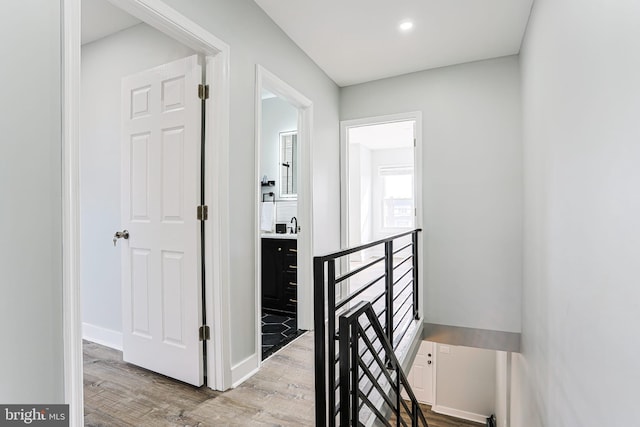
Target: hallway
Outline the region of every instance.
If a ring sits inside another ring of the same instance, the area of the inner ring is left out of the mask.
[[[258,373],[238,387],[225,393],[216,392],[205,387],[196,388],[141,368],[123,362],[121,352],[89,342],[84,341],[84,370],[85,426],[235,426],[268,425],[298,426],[314,424],[313,345],[313,334],[306,333],[266,361]]]
[[[197,388],[123,362],[121,352],[87,341],[83,343],[84,362],[85,426],[247,426],[310,426],[314,424],[313,333],[306,333],[267,360],[258,373],[235,389],[222,393],[203,387]],[[431,412],[428,405],[421,405],[430,427],[476,427],[481,425]]]

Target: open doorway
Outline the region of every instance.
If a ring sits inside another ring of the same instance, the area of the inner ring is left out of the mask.
[[[298,260],[297,239],[298,227],[297,223],[298,171],[299,170],[297,129],[298,123],[298,109],[282,98],[263,88],[261,99],[261,144],[260,175],[261,197],[259,205],[260,215],[261,257],[261,344],[262,361],[264,360],[303,332],[298,328],[297,311],[297,270]]]
[[[80,22],[79,2],[65,3],[65,15],[76,19],[65,20],[66,59],[65,124],[65,162],[69,207],[65,215],[66,237],[65,266],[71,274],[65,285],[65,312],[70,313],[65,336],[67,392],[75,409],[72,418],[82,420],[82,383],[81,336],[122,351],[125,333],[144,336],[145,314],[121,307],[124,301],[121,283],[122,276],[144,283],[146,268],[137,268],[137,273],[123,274],[123,260],[143,259],[152,252],[134,248],[127,257],[121,254],[123,244],[133,242],[133,235],[123,231],[122,212],[126,210],[142,224],[153,203],[159,204],[163,224],[186,225],[190,228],[191,265],[188,278],[182,274],[184,257],[181,248],[159,248],[159,271],[163,278],[154,280],[156,286],[162,283],[164,298],[148,308],[160,312],[160,341],[180,349],[187,337],[199,350],[212,337],[209,353],[199,352],[196,361],[180,361],[191,368],[196,365],[190,380],[150,366],[146,367],[197,385],[203,383],[206,368],[209,388],[224,390],[230,386],[230,366],[224,356],[228,343],[228,310],[223,289],[227,252],[223,249],[228,239],[226,231],[216,233],[217,239],[201,240],[203,235],[212,236],[214,227],[211,221],[196,220],[196,208],[207,202],[212,205],[208,215],[223,223],[216,206],[225,205],[227,194],[226,166],[218,160],[228,144],[228,76],[223,72],[228,63],[228,46],[160,2],[83,0],[82,11],[94,15],[94,20]],[[159,127],[160,138],[152,142],[152,129],[129,129],[128,145],[122,143],[128,120],[151,121],[153,107],[166,114]],[[180,284],[186,280],[196,285],[188,304],[198,307],[187,328],[182,324],[187,307],[170,300],[182,298]],[[144,193],[154,168],[162,171],[155,179],[164,184],[159,196],[147,197]],[[103,34],[82,37],[73,29],[83,27],[87,29],[103,28]],[[129,81],[129,87],[121,91],[124,76],[139,78],[145,72],[145,80],[157,76],[157,81]],[[145,297],[142,286],[127,293],[131,299]],[[132,313],[137,326],[125,328],[125,318]],[[132,186],[122,182],[123,171],[128,171]],[[180,244],[183,240],[179,231],[170,241]],[[143,234],[158,236],[163,233],[134,232],[139,238]],[[192,146],[189,156],[185,151],[187,138]],[[202,155],[201,147],[206,140],[208,151]],[[147,352],[145,356],[151,360],[159,354]],[[204,122],[211,125],[206,132],[202,132]],[[191,192],[187,204],[182,193]],[[211,84],[209,100],[205,81]],[[152,159],[153,143],[158,156]],[[129,14],[111,4],[115,3],[127,10]],[[163,357],[169,367],[174,361]],[[204,270],[211,272],[205,279]],[[201,168],[205,160],[209,167]]]
[[[260,350],[262,361],[310,328],[312,319],[311,290],[311,234],[310,137],[311,103],[302,95],[262,67],[258,66],[256,90],[256,162],[257,190],[256,211],[256,259],[257,273],[256,312],[260,314],[257,330],[256,348]]]
[[[149,171],[136,171],[145,175],[145,181],[126,184],[122,176],[122,160],[130,155],[129,163],[133,168],[140,161],[139,156],[144,154],[145,162],[156,163],[147,158],[154,150],[157,141],[137,138],[129,151],[122,143],[123,114],[122,85],[123,78],[169,63],[193,56],[196,52],[103,0],[84,1],[83,26],[81,99],[80,132],[80,210],[82,311],[83,337],[122,351],[124,333],[121,284],[124,258],[122,254],[140,233],[135,232],[136,225],[123,223],[122,206],[132,199],[135,193],[146,192],[140,185],[145,184],[153,194],[145,194],[145,200],[153,203],[157,191],[149,179]],[[179,148],[183,129],[193,133],[201,129],[176,123],[173,141],[166,141],[167,147]],[[111,26],[100,32],[93,32],[95,19],[105,15],[111,17]],[[126,229],[134,234],[131,239],[114,241],[114,233]],[[187,184],[199,194],[199,177],[189,177]],[[193,169],[197,170],[200,160],[199,153],[192,153],[189,162],[194,162]],[[141,116],[149,112],[142,103],[136,115]],[[137,200],[129,210],[139,210],[144,207]],[[138,96],[138,102],[147,101],[145,89]],[[133,187],[130,198],[123,198],[123,192]],[[150,135],[156,132],[140,130],[140,136]],[[140,85],[151,90],[153,85],[149,82]],[[185,220],[180,212],[178,220],[184,224]],[[189,220],[191,228],[200,226]],[[166,164],[164,169],[180,166]],[[109,34],[112,28],[121,30]],[[192,77],[201,81],[201,75]],[[148,169],[157,169],[152,163]],[[194,199],[193,194],[187,200]]]
[[[402,115],[380,117],[342,122],[341,188],[342,196],[342,217],[341,236],[343,248],[357,246],[420,227],[421,221],[420,185],[421,167],[419,147],[420,113],[410,113]],[[352,271],[383,256],[382,247],[374,247],[368,250],[359,252],[357,256],[344,257],[341,261],[341,270]],[[384,273],[382,262],[367,270],[368,275],[356,275],[343,285],[342,292],[352,293]],[[351,304],[364,300],[376,300],[376,296],[384,291],[384,283],[380,282],[358,296]],[[406,237],[406,244],[410,243],[410,237]],[[406,246],[400,240],[399,247]],[[400,252],[393,256],[403,257]]]

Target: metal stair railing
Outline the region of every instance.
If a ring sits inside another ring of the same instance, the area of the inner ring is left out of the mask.
[[[370,302],[388,341],[395,351],[405,339],[412,335],[407,333],[419,322],[419,288],[418,284],[419,236],[421,229],[415,229],[373,242],[322,256],[314,256],[314,321],[316,426],[334,427],[338,423],[341,404],[339,393],[339,363],[342,357],[336,345],[338,338],[337,324],[338,316],[360,301]],[[366,251],[376,251],[385,255],[362,262],[360,266],[341,275],[337,274],[336,262]],[[374,365],[375,359],[370,354],[367,360],[368,368]],[[382,351],[382,341],[376,341],[377,351]],[[370,332],[373,327],[369,325],[364,331]],[[361,377],[367,372],[362,369]],[[372,383],[366,386],[372,389]]]
[[[410,416],[412,427],[423,426],[428,427],[427,422],[392,346],[370,302],[362,301],[339,318],[340,381],[339,386],[340,404],[339,417],[341,426],[363,425],[362,420],[374,417],[378,425],[393,426],[384,413],[390,413],[395,416],[395,426],[409,426],[402,416],[403,411]],[[401,396],[403,388],[410,401],[410,407]],[[365,408],[369,413],[367,417],[362,414]],[[375,342],[380,343],[382,348],[376,346]]]

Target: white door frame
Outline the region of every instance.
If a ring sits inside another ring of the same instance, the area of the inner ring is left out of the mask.
[[[262,305],[261,296],[261,249],[260,212],[257,202],[261,200],[260,170],[261,148],[262,101],[262,90],[265,89],[285,100],[295,107],[298,111],[298,142],[299,152],[297,213],[301,230],[297,235],[298,258],[298,295],[297,316],[299,329],[313,330],[313,280],[312,263],[313,247],[312,164],[311,160],[312,146],[312,131],[313,103],[298,91],[260,65],[256,65],[255,116],[255,175],[254,179],[256,199],[254,215],[256,288],[255,309],[257,314],[256,331],[256,347],[259,361],[261,365],[261,345],[262,341],[261,328],[261,309]]]
[[[415,228],[423,228],[422,179],[423,152],[422,147],[422,111],[410,112],[340,121],[340,152],[341,218],[340,231],[342,248],[347,248],[349,244],[349,238],[348,217],[349,213],[348,204],[349,199],[348,160],[348,133],[349,129],[358,127],[413,120],[415,124],[415,136],[416,142],[414,156],[414,191],[416,214]],[[349,270],[348,257],[343,257],[340,265],[341,271],[345,272]],[[424,281],[420,275],[418,286],[420,296],[424,295]],[[419,272],[423,272],[423,256],[418,261]],[[419,300],[419,312],[421,319],[423,316],[423,307]],[[422,254],[422,238],[418,239],[420,253]],[[342,287],[341,292],[346,291]]]
[[[231,384],[229,320],[229,296],[228,175],[229,99],[229,61],[230,49],[227,44],[159,0],[109,0],[111,3],[196,51],[205,55],[207,83],[211,92],[206,119],[207,162],[205,195],[209,208],[210,218],[205,223],[205,231],[208,238],[205,243],[206,293],[206,315],[212,331],[211,347],[207,365],[209,386],[219,390],[228,389]],[[80,266],[79,187],[79,138],[81,23],[80,0],[62,0],[62,111],[63,147],[63,295],[65,402],[70,404],[71,425],[83,425],[83,376],[79,270]]]

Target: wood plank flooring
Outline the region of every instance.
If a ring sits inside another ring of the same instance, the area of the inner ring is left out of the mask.
[[[431,405],[419,404],[422,410],[428,423],[429,427],[480,427],[486,425],[484,424],[477,423],[470,421],[464,420],[449,416],[436,413],[431,410]],[[403,409],[402,414],[402,418],[410,427],[411,423],[411,417]],[[391,416],[391,424],[395,425],[396,420],[395,416]],[[408,406],[411,407],[411,406],[408,402]]]
[[[123,362],[121,352],[89,342],[84,341],[84,377],[85,425],[98,427],[127,426],[199,426],[314,426],[313,334],[306,333],[264,362],[261,371],[235,389],[222,393],[203,387],[197,388]],[[432,413],[425,404],[425,411],[430,427],[476,427],[482,425]]]

